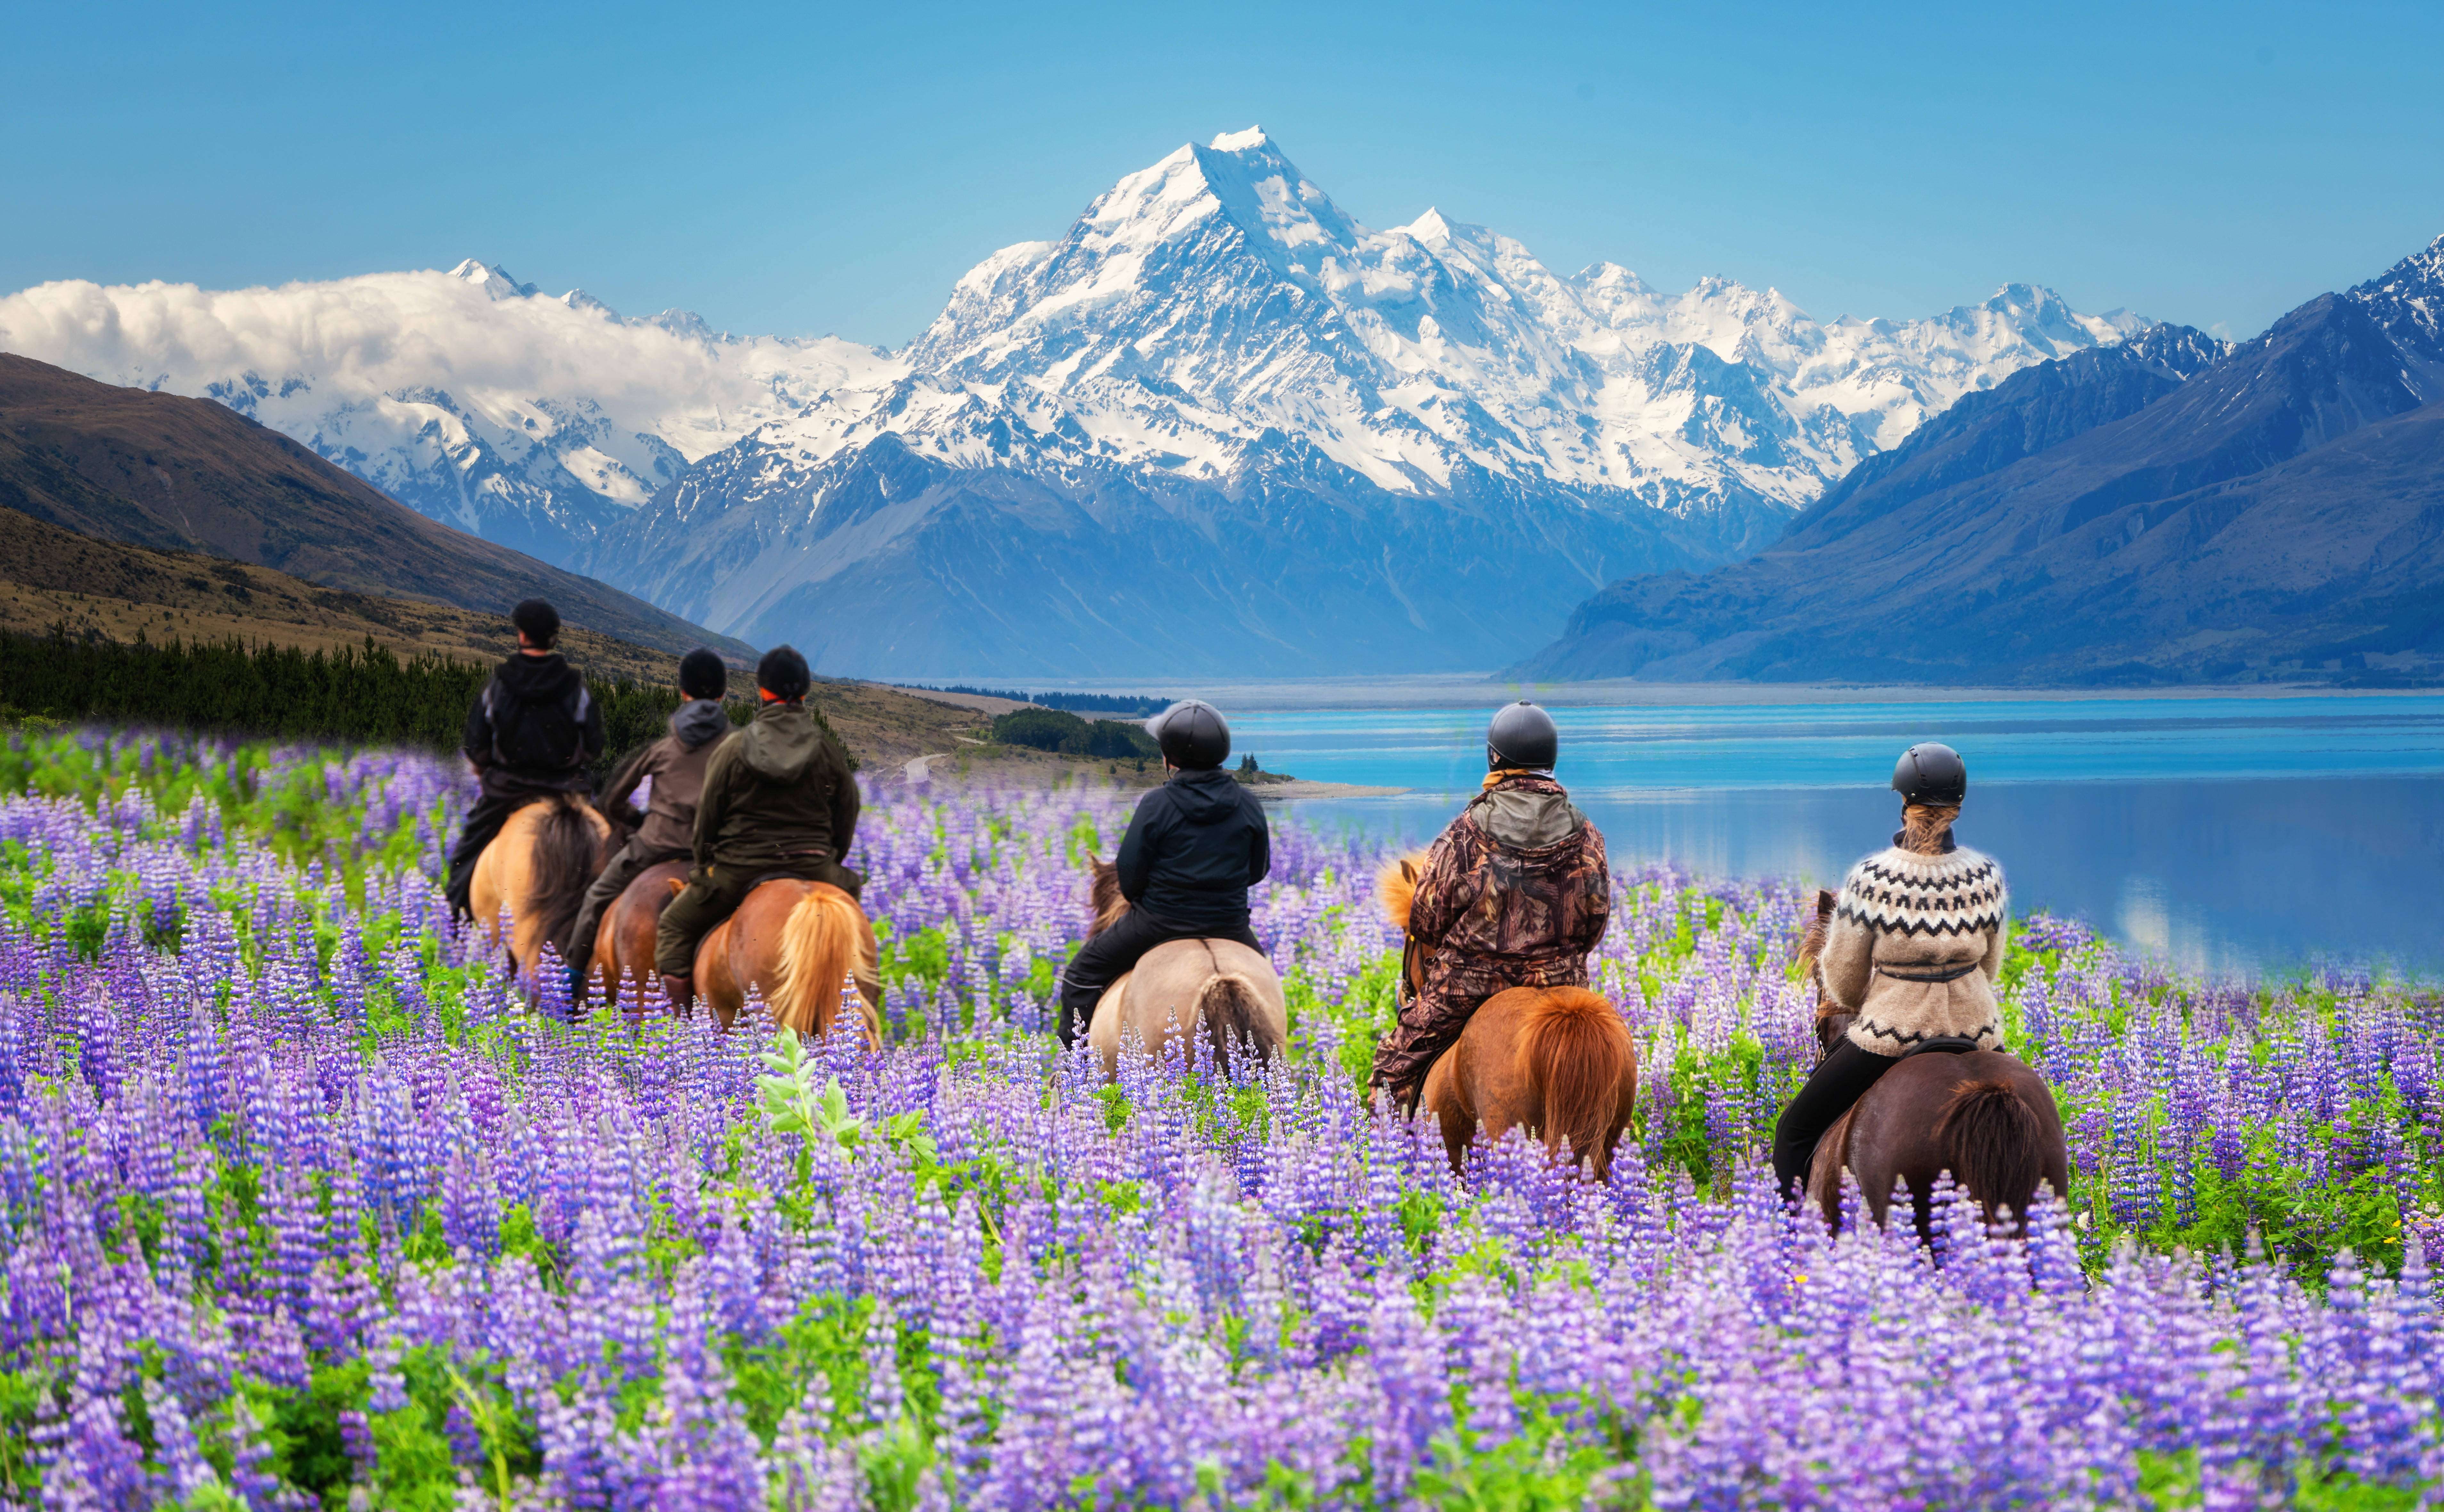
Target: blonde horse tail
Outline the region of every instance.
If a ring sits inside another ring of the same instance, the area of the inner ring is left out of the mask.
[[[1405,932],[1412,912],[1418,879],[1422,873],[1427,852],[1409,853],[1385,863],[1379,872],[1377,882],[1378,896],[1392,923]]]
[[[602,834],[596,829],[592,813],[579,801],[565,796],[549,800],[549,807],[535,825],[527,900],[540,942],[548,942],[565,957],[570,945],[569,934],[587,890],[603,864]]]
[[[768,1007],[777,1022],[802,1036],[828,1034],[836,1016],[843,979],[849,975],[855,954],[855,936],[862,919],[856,904],[843,894],[825,886],[815,886],[800,898],[783,923]]]
[[[1245,1042],[1245,1049],[1261,1060],[1269,1059],[1274,1048],[1260,1028],[1260,999],[1253,982],[1242,972],[1231,971],[1212,973],[1199,987],[1194,1005],[1209,1037],[1217,1065],[1224,1060],[1233,1040]]]
[[[1608,1176],[1614,1119],[1620,1105],[1621,1080],[1635,1076],[1635,1058],[1626,1023],[1606,999],[1582,988],[1555,988],[1544,992],[1522,1030],[1518,1054],[1525,1062],[1529,1087],[1542,1112],[1544,1138],[1550,1149],[1566,1136],[1575,1160],[1592,1160],[1598,1180]]]

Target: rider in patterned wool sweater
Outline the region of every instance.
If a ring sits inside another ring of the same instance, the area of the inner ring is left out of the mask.
[[[2004,876],[1994,859],[1957,845],[1950,833],[1966,793],[1966,765],[1950,747],[1930,743],[1913,747],[1899,759],[1891,785],[1902,795],[1904,825],[1889,848],[1854,865],[1842,885],[1818,959],[1827,1008],[1857,1015],[1844,1039],[1826,1054],[1777,1124],[1773,1153],[1777,1182],[1786,1192],[1805,1179],[1818,1140],[1898,1059],[1933,1039],[1958,1039],[1984,1050],[2002,1048],[1994,984],[2005,951],[2008,913]]]
[[[1414,1109],[1435,1059],[1457,1041],[1478,1005],[1508,987],[1586,986],[1586,957],[1605,933],[1610,911],[1608,860],[1601,833],[1572,804],[1551,772],[1558,756],[1558,728],[1546,711],[1523,700],[1497,712],[1487,735],[1488,774],[1481,791],[1435,841],[1417,878],[1406,932],[1412,949],[1434,951],[1421,990],[1400,1005],[1397,1025],[1378,1045],[1367,1096],[1386,1090],[1398,1107]]]

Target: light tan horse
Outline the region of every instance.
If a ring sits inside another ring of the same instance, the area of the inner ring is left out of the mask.
[[[1264,954],[1231,940],[1196,938],[1172,941],[1147,951],[1130,971],[1116,979],[1098,999],[1087,1035],[1107,1078],[1117,1078],[1120,1053],[1130,1036],[1157,1058],[1200,1030],[1207,1036],[1218,1061],[1233,1041],[1264,1061],[1280,1057],[1287,1040],[1287,998],[1277,973]],[[1101,932],[1128,913],[1131,905],[1120,894],[1115,863],[1092,857],[1094,932]]]
[[[694,961],[696,987],[724,1029],[734,1025],[751,991],[759,995],[775,1021],[804,1037],[828,1035],[839,1013],[843,978],[854,977],[861,1030],[870,1047],[881,1047],[879,950],[873,929],[855,898],[830,884],[789,878],[770,878],[756,885],[733,914],[704,935]],[[683,888],[683,879],[674,876],[665,885],[673,896]]]
[[[1631,1115],[1636,1088],[1636,1056],[1626,1023],[1609,1001],[1583,987],[1514,987],[1491,996],[1474,1011],[1457,1041],[1432,1063],[1418,1103],[1437,1118],[1454,1170],[1478,1129],[1497,1140],[1516,1126],[1538,1135],[1556,1153],[1565,1139],[1574,1159],[1591,1163],[1598,1180],[1608,1175],[1611,1154]],[[1379,875],[1379,894],[1394,924],[1406,932],[1424,852],[1389,862]],[[1409,989],[1423,988],[1431,950],[1409,950]]]
[[[632,879],[602,918],[595,938],[589,974],[590,986],[611,1004],[619,1001],[626,981],[633,982],[639,1000],[659,982],[654,962],[659,915],[676,893],[675,883],[683,886],[689,863],[676,859],[651,866]]]
[[[509,950],[520,972],[532,979],[546,942],[562,948],[589,884],[608,861],[611,823],[580,795],[564,794],[537,800],[514,811],[477,859],[471,884],[472,913],[495,946],[500,942],[500,919],[505,909],[510,919]]]

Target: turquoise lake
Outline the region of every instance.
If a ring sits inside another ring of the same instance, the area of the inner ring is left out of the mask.
[[[1708,690],[1688,701],[1554,706],[1565,742],[1559,775],[1604,833],[1617,865],[1667,857],[1712,875],[1782,875],[1827,885],[1896,827],[1898,801],[1885,787],[1895,757],[1913,741],[1939,739],[1963,752],[1973,784],[1958,835],[2004,862],[2018,911],[2065,911],[2193,970],[2286,971],[2321,962],[2444,975],[2444,693],[2164,696],[1833,693],[1777,701],[1753,690]],[[1304,779],[1408,788],[1398,797],[1304,800],[1289,805],[1305,821],[1423,842],[1453,813],[1483,774],[1482,731],[1500,691],[1435,684],[1251,687],[1207,691],[1231,717],[1238,749]]]

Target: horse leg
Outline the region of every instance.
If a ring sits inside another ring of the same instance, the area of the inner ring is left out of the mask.
[[[1454,1172],[1463,1169],[1465,1152],[1475,1130],[1477,1117],[1454,1067],[1457,1053],[1455,1048],[1441,1055],[1431,1064],[1419,1096],[1419,1105],[1436,1117],[1448,1157]]]
[[[731,920],[725,920],[704,935],[697,948],[694,959],[694,977],[697,997],[707,1005],[718,1026],[726,1031],[733,1025],[746,1002],[746,985],[732,957],[736,932]]]

